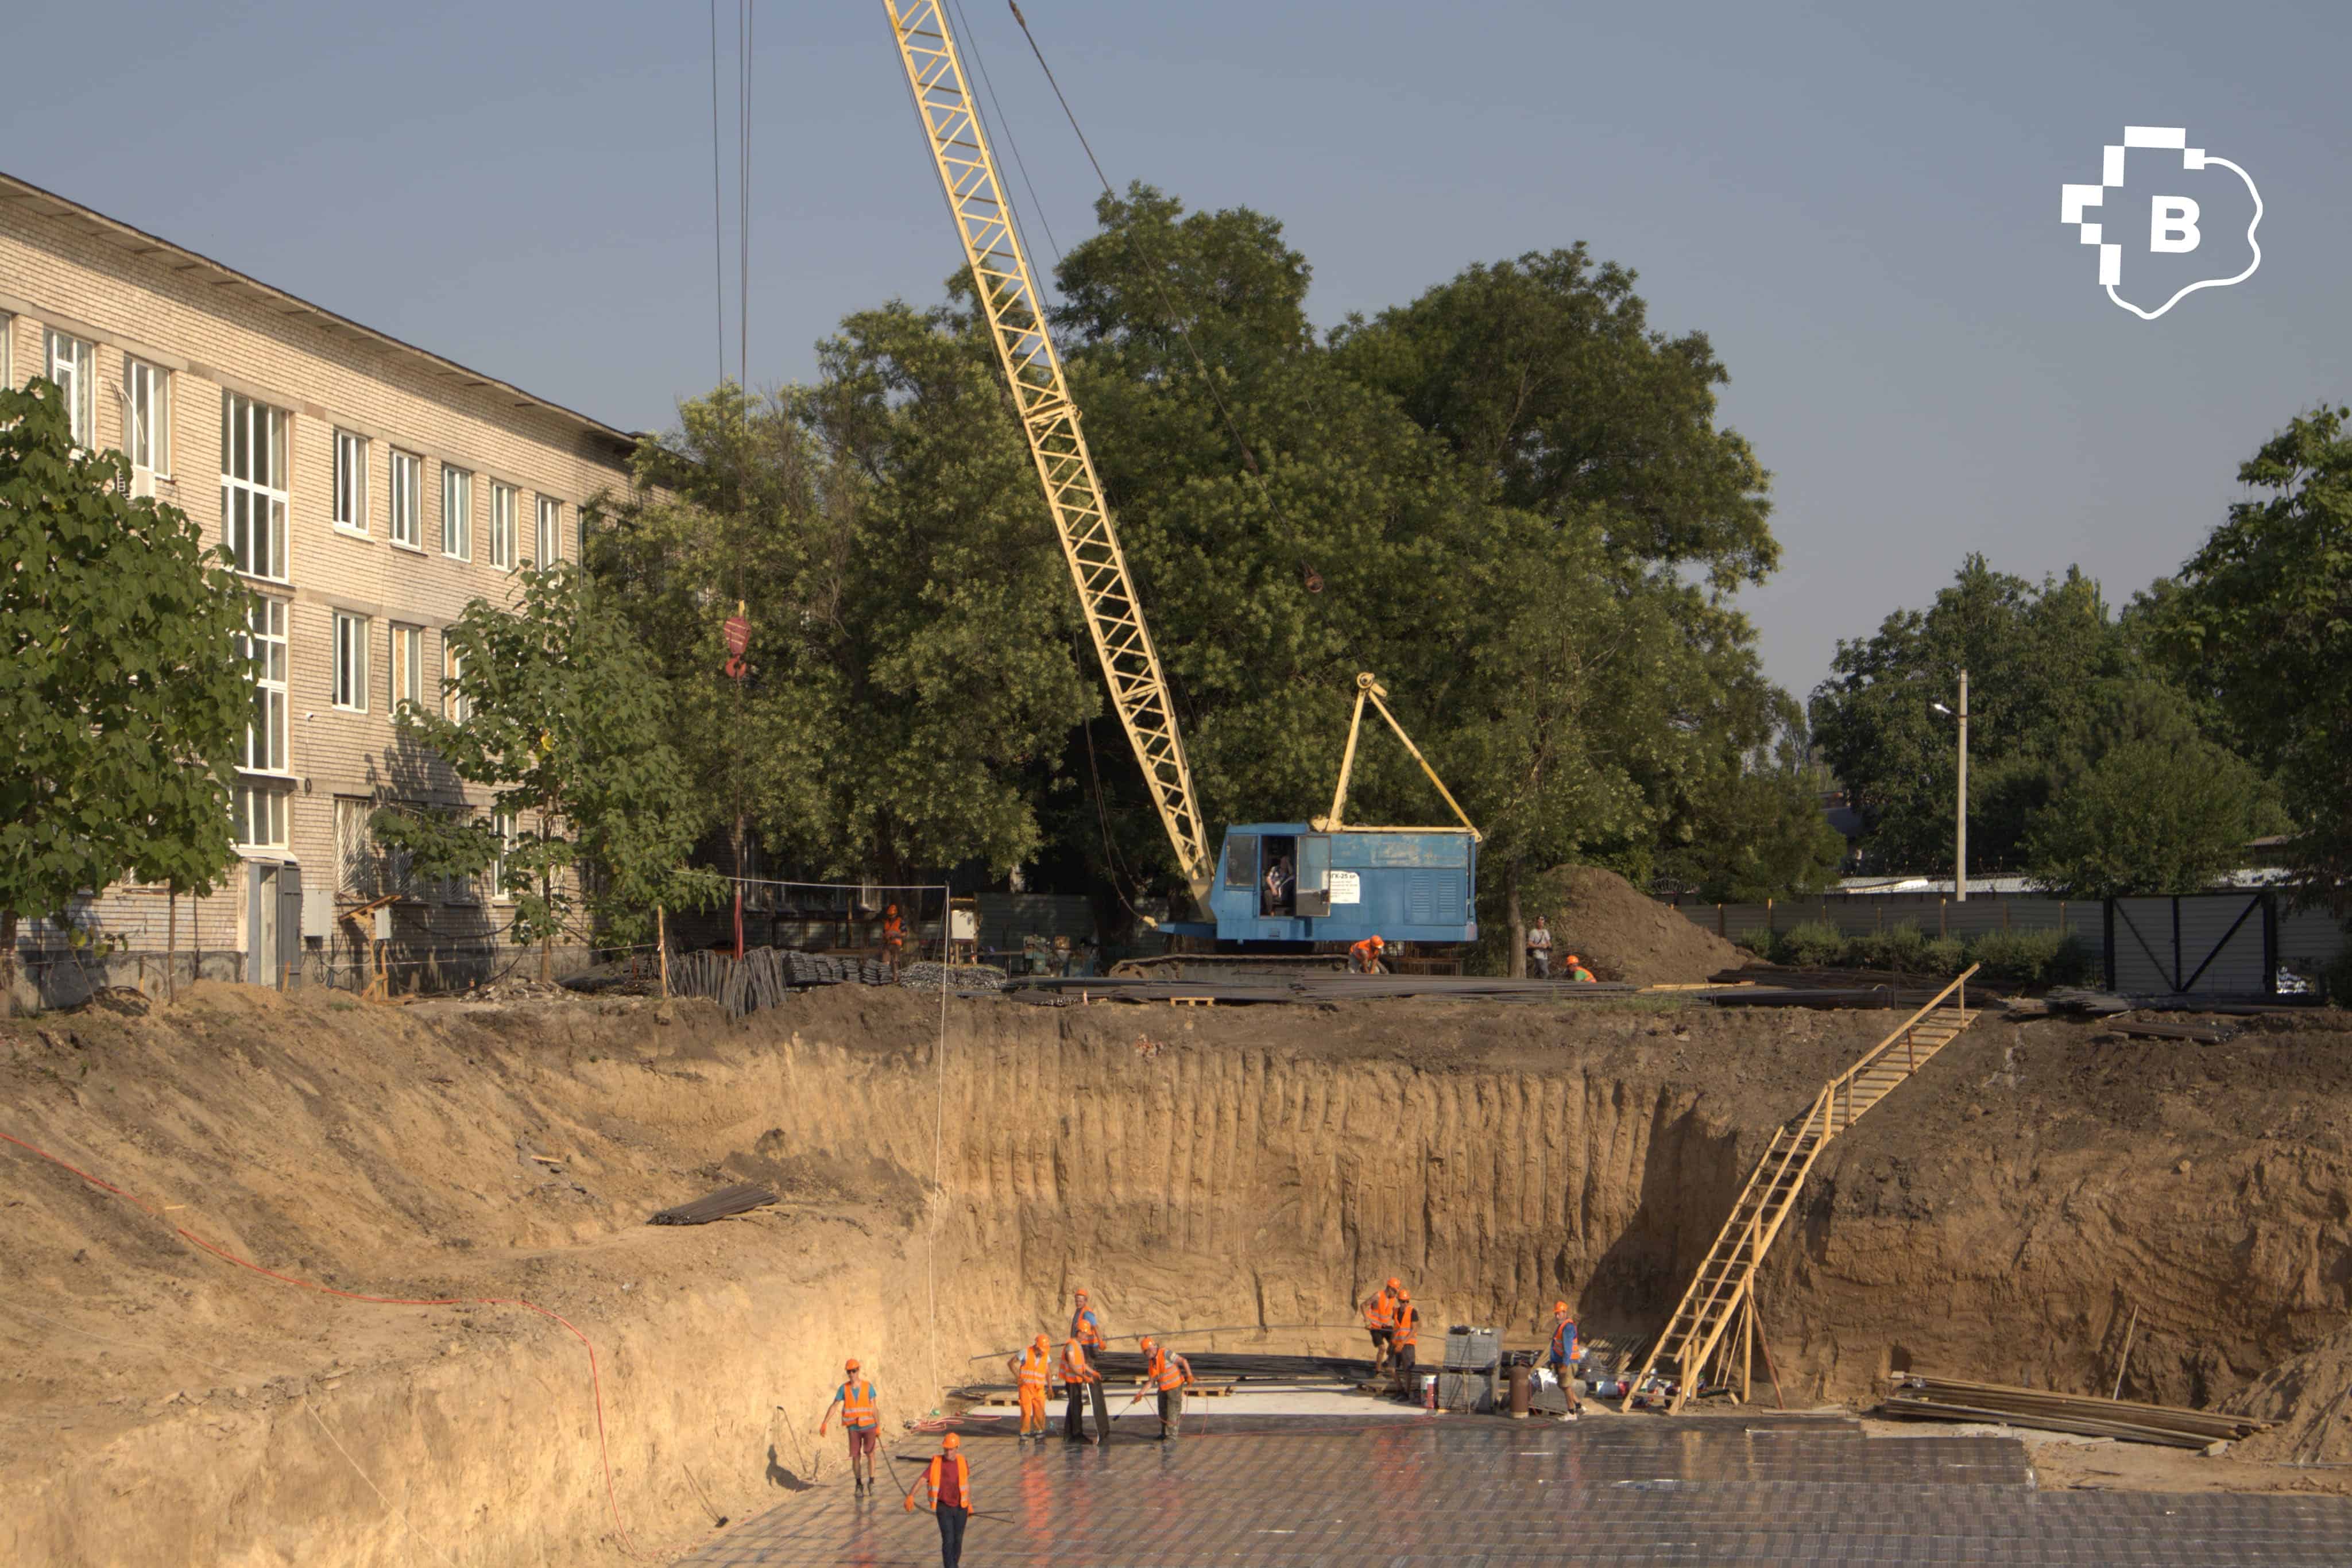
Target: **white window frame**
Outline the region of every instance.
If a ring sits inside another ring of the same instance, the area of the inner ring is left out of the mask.
[[[288,678],[289,603],[285,600],[257,594],[249,608],[247,631],[238,637],[238,653],[248,661],[254,696],[239,766],[244,772],[281,778],[290,777],[290,701]]]
[[[506,889],[504,878],[507,859],[518,838],[515,816],[511,813],[492,812],[490,821],[499,846],[488,871],[488,895],[491,903],[509,905],[513,903],[513,895]]]
[[[332,431],[332,525],[338,531],[363,538],[371,532],[369,507],[369,463],[371,444],[369,437],[337,428]]]
[[[535,570],[544,570],[563,559],[562,540],[562,502],[557,498],[542,495],[536,497],[536,526],[535,547],[532,563]]]
[[[65,393],[73,445],[85,450],[96,450],[95,345],[54,328],[46,329],[44,360],[47,376]]]
[[[231,392],[223,392],[222,531],[236,559],[237,570],[247,575],[283,583],[289,580],[287,519],[289,497],[286,486],[289,419],[285,412]]]
[[[471,530],[473,487],[471,472],[446,463],[442,466],[442,555],[446,558],[471,561]]]
[[[369,712],[369,653],[372,632],[372,618],[339,610],[331,613],[331,705],[338,710],[358,713]]]
[[[390,627],[388,647],[390,675],[389,709],[396,714],[405,707],[422,709],[423,674],[423,627],[394,622]]]
[[[282,850],[288,847],[291,789],[265,783],[241,779],[232,804],[232,831],[238,849],[259,851]],[[261,825],[257,831],[256,821],[261,819]]]
[[[469,721],[472,710],[469,703],[455,684],[461,679],[464,672],[463,654],[448,647],[445,635],[443,645],[444,653],[445,678],[449,684],[444,690],[444,714],[452,723],[462,725]]]
[[[498,569],[512,572],[518,567],[519,501],[520,492],[516,486],[493,480],[490,486],[490,564]]]
[[[423,460],[419,455],[394,447],[390,453],[389,541],[396,547],[422,551],[421,499]]]
[[[168,370],[126,355],[122,380],[125,412],[125,452],[135,468],[143,468],[157,478],[171,477],[171,427],[172,376]]]

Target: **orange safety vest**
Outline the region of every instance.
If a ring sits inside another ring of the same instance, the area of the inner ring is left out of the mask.
[[[1146,1375],[1162,1393],[1183,1386],[1188,1381],[1186,1375],[1171,1366],[1164,1347],[1155,1347]]]
[[[1409,1302],[1400,1303],[1394,1334],[1394,1343],[1399,1346],[1417,1346],[1417,1310]]]
[[[1082,1346],[1076,1340],[1065,1343],[1061,1359],[1060,1374],[1065,1383],[1076,1384],[1093,1381],[1094,1375],[1089,1367]]]
[[[892,915],[886,917],[883,925],[884,939],[887,945],[900,945],[903,941],[903,921],[900,916]]]
[[[853,1380],[843,1384],[838,1392],[845,1427],[859,1428],[871,1427],[879,1424],[874,1399],[874,1385],[868,1381]]]
[[[1022,1389],[1043,1391],[1049,1383],[1049,1365],[1045,1354],[1033,1345],[1023,1354],[1019,1369],[1019,1383]]]
[[[1350,950],[1351,956],[1368,964],[1375,960],[1383,949],[1375,947],[1370,938],[1352,944]]]
[[[1383,1288],[1365,1305],[1364,1313],[1370,1327],[1377,1330],[1394,1329],[1396,1319],[1397,1300]]]
[[[974,1505],[969,1477],[969,1466],[963,1455],[959,1452],[952,1456],[956,1467],[958,1489],[961,1505],[969,1511]],[[935,1506],[939,1498],[942,1475],[942,1460],[950,1456],[940,1455],[930,1459],[926,1471],[926,1480],[930,1499]]]
[[[1090,1348],[1101,1348],[1104,1343],[1097,1321],[1090,1309],[1081,1308],[1074,1313],[1070,1330],[1070,1339]]]

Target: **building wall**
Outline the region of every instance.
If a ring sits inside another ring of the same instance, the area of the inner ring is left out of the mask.
[[[17,387],[47,370],[44,330],[52,328],[96,346],[96,444],[124,446],[126,361],[139,359],[169,375],[169,468],[154,479],[155,496],[185,510],[211,542],[224,538],[223,393],[248,396],[287,414],[287,563],[283,581],[248,578],[257,591],[286,602],[289,722],[287,768],[252,781],[286,795],[287,841],[244,851],[253,862],[298,863],[305,894],[330,889],[352,904],[367,879],[338,862],[338,800],[348,830],[366,814],[361,801],[460,801],[467,793],[440,761],[397,737],[392,719],[392,624],[419,628],[425,700],[439,702],[444,629],[477,597],[500,602],[518,588],[513,571],[490,564],[492,484],[516,490],[516,560],[533,558],[539,498],[561,503],[560,555],[578,556],[583,503],[628,491],[625,437],[320,314],[167,246],[146,246],[64,204],[0,183],[0,317],[8,337],[7,379]],[[397,914],[405,943],[493,943],[504,912],[466,890],[435,890]],[[161,952],[161,898],[121,888],[91,901],[78,919]],[[362,713],[338,708],[331,693],[333,617],[338,611],[366,618],[367,668]],[[335,435],[341,430],[367,439],[365,532],[333,523]],[[183,943],[198,931],[205,946],[247,943],[246,890],[241,884],[180,914]],[[420,458],[419,549],[391,542],[391,465],[394,447]],[[443,471],[453,466],[472,475],[470,560],[443,553]]]

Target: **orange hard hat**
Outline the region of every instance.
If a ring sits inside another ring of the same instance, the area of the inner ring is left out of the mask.
[[[1140,1347],[1145,1349],[1155,1348],[1156,1343],[1151,1336],[1143,1336],[1139,1342]]]
[[[1563,1301],[1556,1301],[1554,1309],[1555,1312],[1564,1313],[1568,1312],[1568,1304]]]
[[[859,1370],[860,1363],[855,1358],[849,1358],[845,1364],[845,1371],[855,1372]]]
[[[953,1450],[959,1448],[961,1445],[960,1436],[951,1432],[945,1435],[942,1439],[942,1448],[948,1450]]]
[[[1385,947],[1384,938],[1377,933],[1370,939],[1375,947]]]
[[[1045,1333],[1040,1333],[1034,1337],[1033,1344],[1041,1349],[1048,1345],[1048,1337]]]
[[[1395,1290],[1400,1287],[1400,1280],[1396,1277],[1390,1277],[1387,1281],[1387,1289]]]
[[[1084,1288],[1076,1289],[1075,1295],[1078,1298],[1084,1298],[1087,1297],[1088,1293]]]

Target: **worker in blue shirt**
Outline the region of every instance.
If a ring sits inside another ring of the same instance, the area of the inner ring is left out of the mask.
[[[1574,1364],[1582,1354],[1577,1342],[1577,1327],[1565,1301],[1555,1302],[1554,1320],[1548,1354],[1548,1364],[1568,1402],[1571,1415],[1580,1412],[1580,1401],[1572,1385]]]

